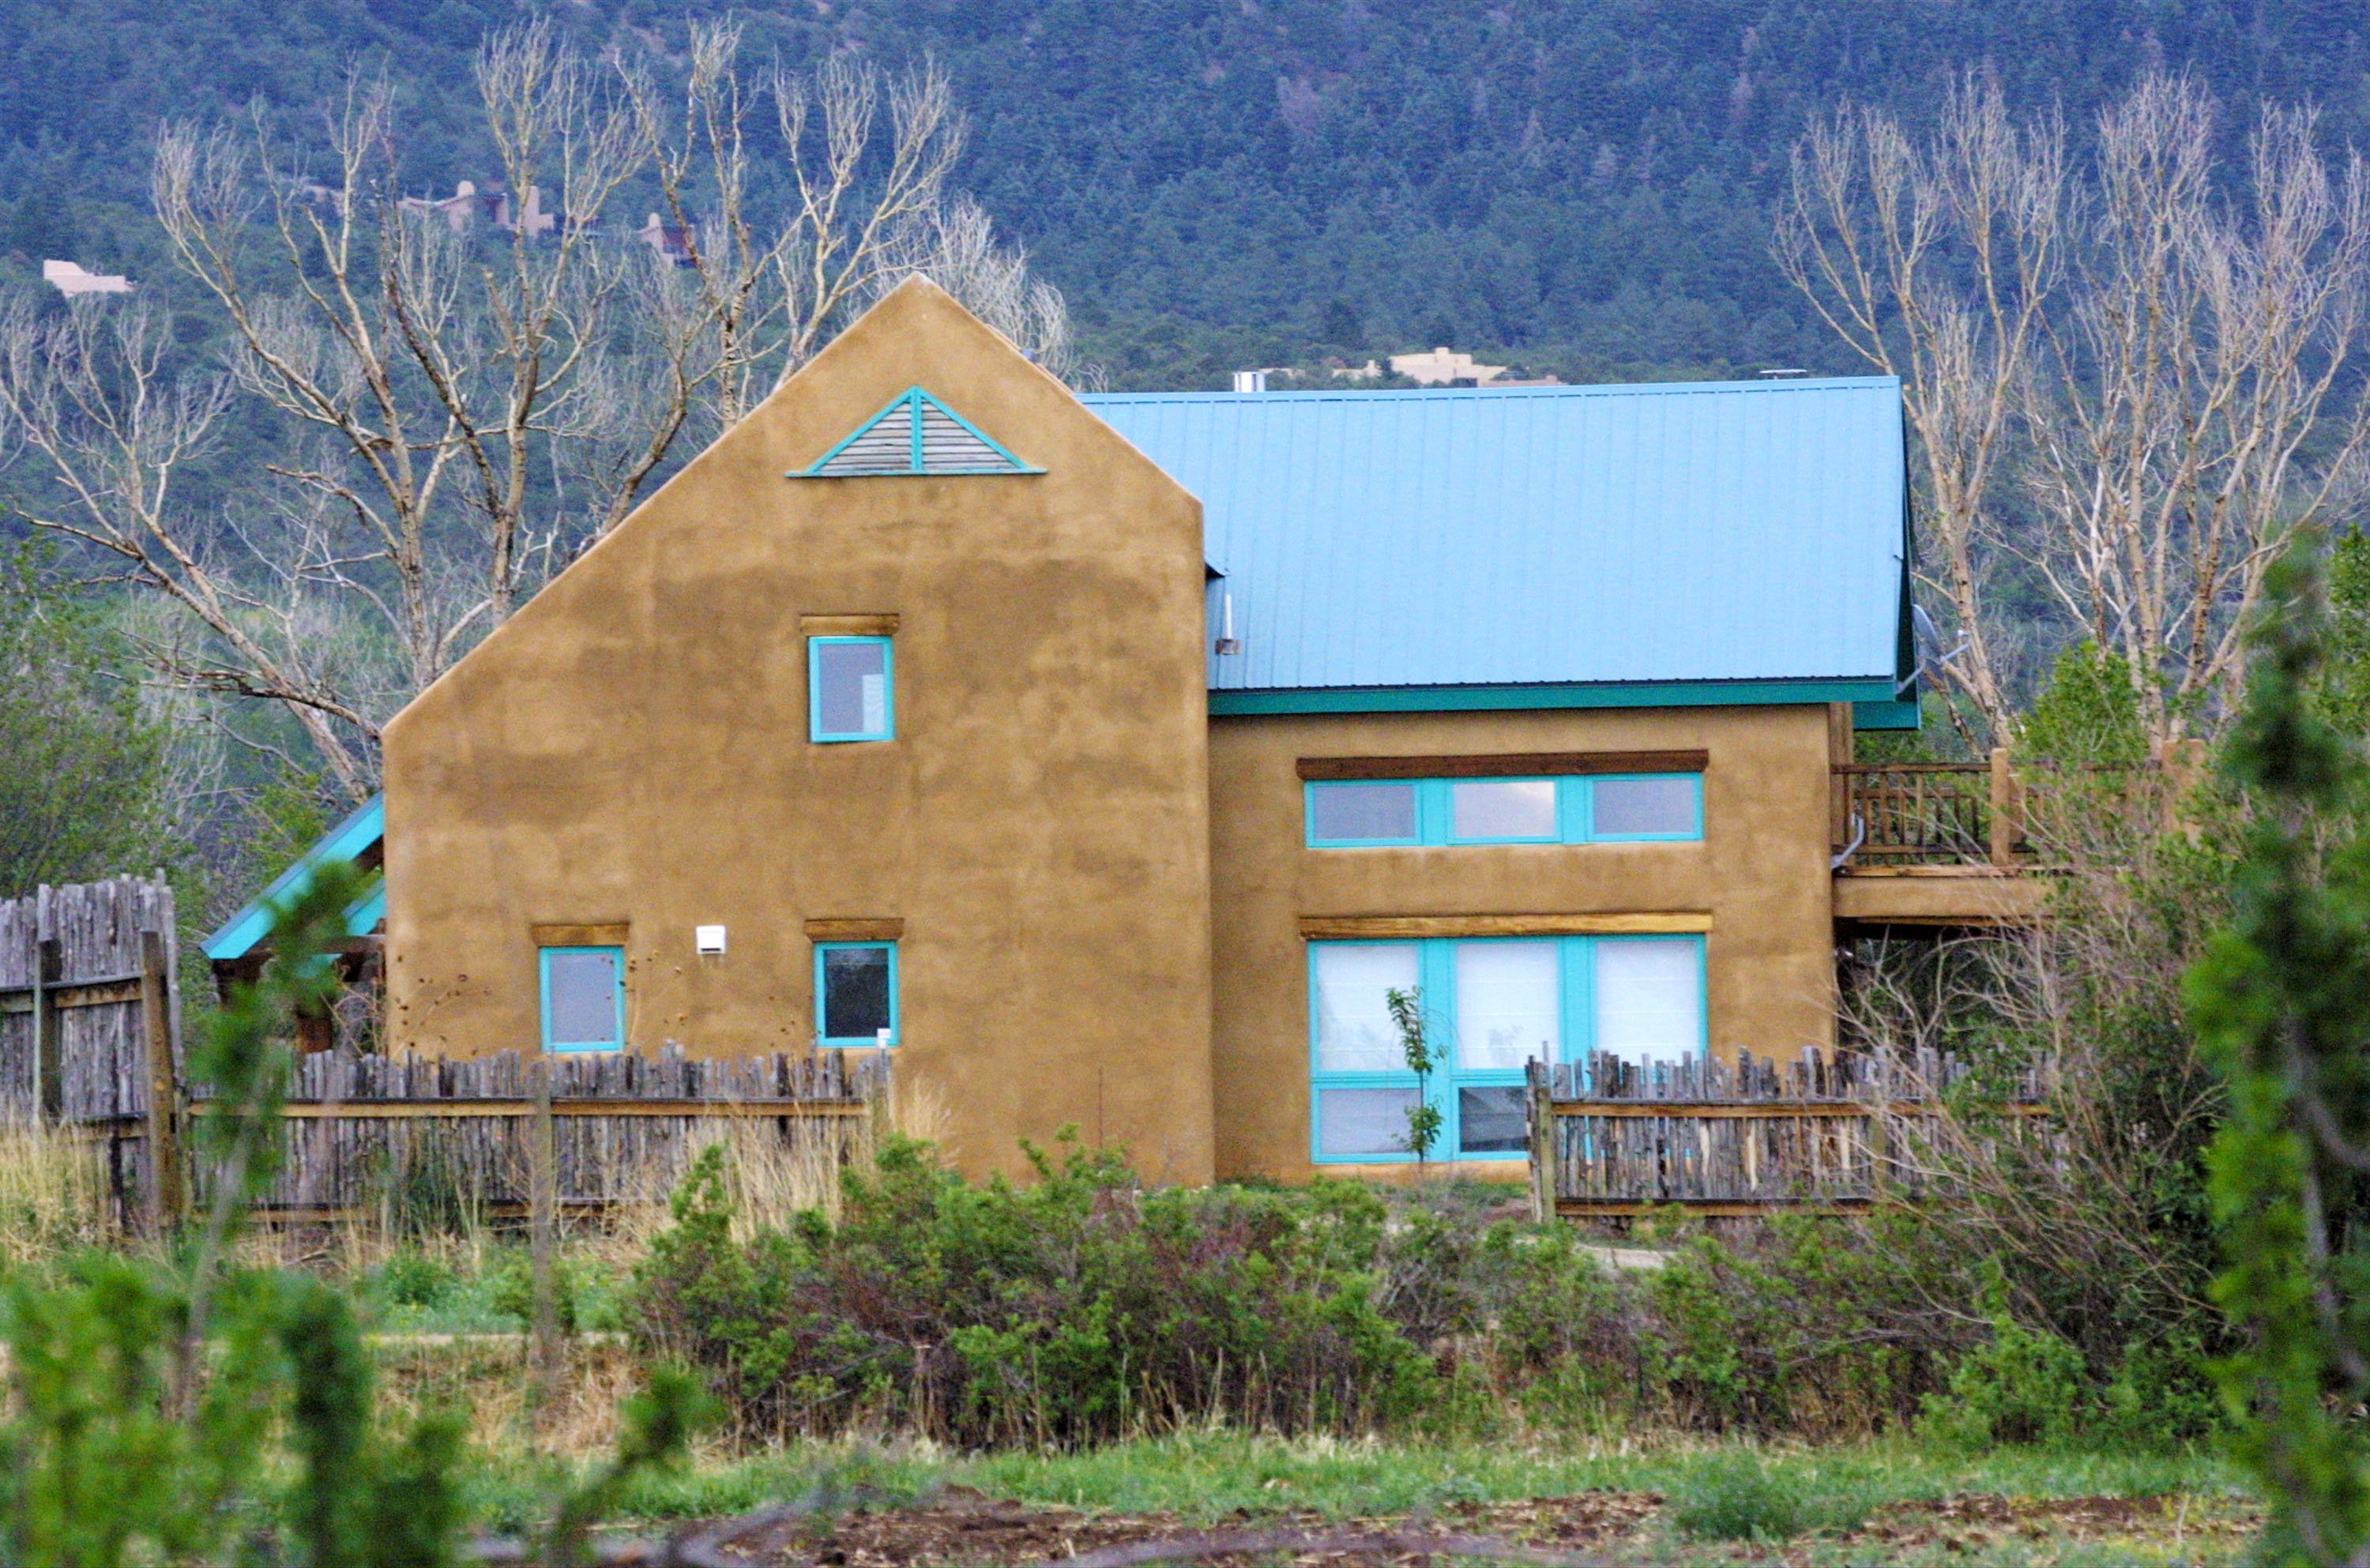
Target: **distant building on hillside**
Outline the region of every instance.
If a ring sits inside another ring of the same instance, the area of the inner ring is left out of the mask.
[[[134,284],[123,275],[92,273],[75,261],[46,259],[42,263],[43,278],[68,297],[90,294],[127,294],[132,292]]]
[[[688,227],[665,224],[658,213],[650,213],[643,226],[634,232],[634,237],[648,245],[662,259],[678,267],[694,265],[693,234]]]
[[[1473,356],[1442,346],[1426,352],[1390,355],[1389,363],[1392,372],[1423,386],[1478,386],[1491,385],[1504,375],[1509,366],[1478,363]]]
[[[399,204],[403,210],[423,215],[441,216],[454,232],[465,232],[481,218],[503,232],[523,231],[533,236],[558,232],[564,217],[542,207],[539,186],[529,186],[523,203],[515,203],[507,186],[498,180],[482,189],[466,179],[457,183],[454,194],[449,198],[403,197]]]

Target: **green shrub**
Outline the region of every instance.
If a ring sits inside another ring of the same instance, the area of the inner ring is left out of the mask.
[[[1689,1539],[1783,1541],[1806,1534],[1847,1531],[1862,1525],[1872,1506],[1865,1487],[1817,1483],[1814,1476],[1769,1467],[1755,1454],[1721,1455],[1692,1470],[1673,1492],[1668,1515],[1674,1528]]]
[[[2002,1312],[1994,1318],[1990,1341],[1963,1356],[1951,1371],[1946,1395],[1927,1397],[1924,1432],[1941,1442],[1972,1448],[1998,1444],[2058,1446],[2069,1439],[2088,1405],[2084,1360],[2077,1349],[2059,1335],[2022,1326]]]
[[[657,1239],[637,1279],[627,1318],[647,1347],[698,1366],[752,1430],[829,1434],[865,1424],[897,1424],[968,1444],[1072,1445],[1220,1417],[1280,1431],[1361,1432],[1409,1422],[1436,1407],[1443,1381],[1430,1356],[1378,1305],[1383,1205],[1371,1193],[1337,1183],[1294,1194],[1234,1189],[1142,1191],[1120,1157],[1069,1146],[1059,1163],[1032,1151],[1040,1180],[1025,1188],[999,1181],[974,1188],[943,1169],[921,1145],[895,1144],[872,1173],[850,1174],[839,1225],[809,1215],[793,1229],[734,1244],[718,1149],[697,1160],[675,1197],[673,1228]]]

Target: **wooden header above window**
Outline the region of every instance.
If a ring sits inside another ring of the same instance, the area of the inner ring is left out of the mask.
[[[900,917],[820,917],[806,919],[803,924],[804,934],[812,941],[894,941],[903,936],[903,920]]]
[[[629,924],[624,921],[577,923],[541,923],[530,925],[530,934],[537,948],[621,946],[628,940]]]
[[[802,614],[800,617],[800,634],[806,636],[887,637],[895,635],[899,629],[900,617],[894,613],[866,614],[847,613],[844,614]]]
[[[1712,929],[1708,913],[1660,913],[1479,915],[1395,917],[1310,916],[1299,919],[1299,934],[1307,940],[1411,940],[1447,938],[1706,934]]]
[[[1708,754],[1703,750],[1517,754],[1475,755],[1300,758],[1296,766],[1303,780],[1326,781],[1456,778],[1501,778],[1704,772]]]

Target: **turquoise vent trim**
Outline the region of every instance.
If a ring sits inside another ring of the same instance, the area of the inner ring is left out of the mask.
[[[1045,470],[1026,463],[918,386],[906,389],[806,469],[792,471],[788,478],[1040,474]]]

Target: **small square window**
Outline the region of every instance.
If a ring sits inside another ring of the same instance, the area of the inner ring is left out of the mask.
[[[1597,838],[1670,838],[1699,836],[1701,832],[1698,807],[1699,775],[1679,775],[1646,778],[1601,778],[1594,781],[1593,836]]]
[[[893,656],[891,639],[884,637],[821,637],[810,639],[811,738],[816,743],[890,740],[894,737]]]
[[[624,951],[616,947],[544,948],[540,951],[544,1046],[553,1052],[616,1051],[625,1048]]]
[[[896,1043],[898,1020],[896,946],[892,943],[829,943],[816,948],[816,998],[819,1038],[825,1047],[857,1047]]]
[[[1468,1154],[1525,1152],[1528,1146],[1524,1088],[1521,1086],[1460,1087],[1459,1090],[1459,1152]]]
[[[1471,779],[1454,782],[1451,800],[1452,836],[1457,840],[1525,840],[1551,842],[1559,837],[1557,785],[1554,779]]]
[[[1320,844],[1414,844],[1419,836],[1418,786],[1414,781],[1317,783],[1309,789],[1309,838]]]

